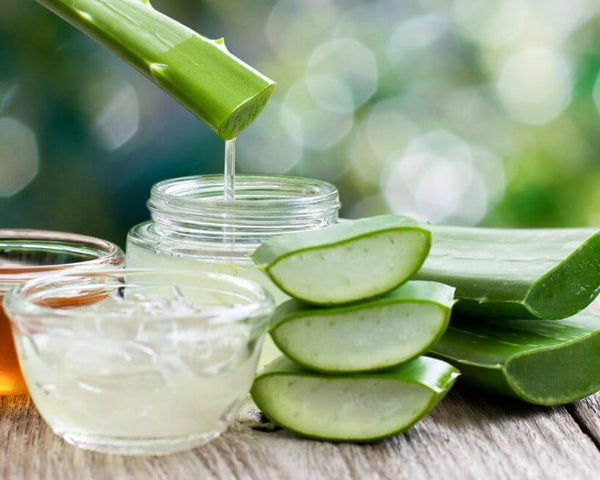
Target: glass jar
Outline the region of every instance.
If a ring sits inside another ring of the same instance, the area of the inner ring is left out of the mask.
[[[249,256],[263,241],[273,236],[325,227],[337,222],[340,203],[336,187],[324,181],[298,177],[241,175],[236,177],[234,202],[225,200],[223,196],[223,176],[208,175],[173,179],[160,182],[153,187],[148,205],[153,220],[138,225],[129,232],[127,243],[127,266],[135,267],[198,269],[241,276],[258,282],[270,291],[278,303],[288,298],[256,268]]]
[[[239,407],[248,395],[256,370],[259,351],[274,308],[272,295],[254,282],[227,275],[185,271],[120,269],[97,271],[81,270],[35,279],[11,291],[5,301],[23,371],[33,400],[40,413],[56,434],[82,448],[121,454],[163,454],[194,448],[215,438],[232,422]]]
[[[4,294],[11,288],[28,280],[71,268],[84,266],[90,268],[106,266],[123,266],[124,256],[120,248],[110,242],[86,236],[59,232],[15,229],[0,229],[0,395],[22,394],[27,392],[18,362],[9,323],[2,307]]]

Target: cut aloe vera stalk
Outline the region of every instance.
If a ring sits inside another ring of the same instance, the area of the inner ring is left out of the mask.
[[[366,302],[330,308],[312,308],[296,300],[291,300],[279,306],[274,317],[274,325],[270,333],[276,345],[285,355],[305,367],[313,370],[332,373],[367,371],[387,368],[415,358],[432,346],[441,336],[447,327],[453,300],[453,288],[439,283],[416,281],[407,283],[386,295]]]
[[[442,361],[426,357],[420,357],[393,369],[384,372],[343,375],[325,375],[302,369],[299,365],[284,357],[280,357],[267,366],[255,379],[251,393],[256,404],[271,421],[282,427],[308,437],[334,441],[353,441],[357,442],[372,441],[395,435],[408,429],[433,409],[450,389],[459,373],[450,365]]]
[[[556,319],[569,317],[584,309],[600,292],[600,231],[589,229],[558,229],[518,230],[486,229],[436,226],[431,228],[433,235],[433,244],[430,255],[417,275],[420,279],[438,281],[456,287],[456,296],[459,300],[454,310],[462,315],[479,317]]]
[[[259,247],[253,255],[254,260],[280,289],[292,297],[314,305],[337,305],[367,299],[389,292],[406,281],[420,268],[430,249],[431,237],[430,232],[411,218],[393,215],[386,215],[353,221],[347,221],[321,229],[278,236],[268,240]]]
[[[234,138],[251,123],[264,107],[272,93],[275,83],[230,53],[222,40],[210,40],[153,9],[148,0],[36,0],[41,4],[81,30],[124,59],[174,97],[224,139]]]
[[[476,386],[499,393],[513,396],[534,404],[555,405],[572,402],[600,390],[600,317],[583,312],[568,319],[531,321],[527,319],[492,320],[453,318],[451,324],[439,343],[431,349],[432,354],[453,364],[461,371],[463,380]]]

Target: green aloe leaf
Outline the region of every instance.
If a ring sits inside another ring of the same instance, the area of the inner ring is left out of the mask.
[[[491,229],[435,226],[431,228],[433,236],[432,248],[428,258],[416,278],[441,282],[456,287],[456,296],[459,300],[453,311],[463,314],[477,317],[558,319],[568,317],[582,311],[600,292],[600,232],[592,229],[543,229],[531,230]]]
[[[366,442],[378,440],[405,431],[430,412],[449,391],[460,373],[446,362],[426,357],[420,357],[393,369],[381,372],[344,375],[325,375],[306,370],[285,357],[279,357],[265,368],[255,379],[251,393],[256,404],[269,419],[282,427],[308,437],[336,441]]]
[[[118,55],[174,97],[205,123],[223,139],[234,138],[251,123],[264,107],[272,93],[275,83],[230,53],[222,40],[210,40],[155,10],[147,0],[36,0],[40,3]]]
[[[263,269],[278,287],[292,297],[307,303],[324,306],[339,305],[368,299],[389,292],[408,280],[422,265],[430,249],[431,235],[428,229],[409,217],[394,215],[385,215],[352,221],[345,221],[322,229],[273,237],[262,244],[251,256],[256,264]]]
[[[431,350],[431,354],[451,363],[461,371],[463,381],[491,391],[516,397],[531,403],[545,405],[556,405],[572,402],[600,390],[600,316],[581,313],[569,318],[560,320],[494,319],[453,318],[444,336]]]
[[[453,288],[436,282],[410,281],[386,295],[361,303],[329,308],[313,308],[295,300],[290,300],[279,306],[275,314],[270,334],[278,348],[287,356],[308,369],[331,373],[342,373],[379,370],[391,367],[415,358],[431,347],[442,335],[448,324],[453,301]]]

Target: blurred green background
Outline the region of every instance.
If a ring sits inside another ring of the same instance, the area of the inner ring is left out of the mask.
[[[284,0],[274,1],[155,0],[152,5],[209,37],[224,37],[230,50],[280,83],[275,96],[256,123],[239,137],[237,171],[303,175],[329,180],[339,187],[346,217],[357,217],[392,211],[409,213],[432,222],[497,226],[567,226],[600,225],[600,3],[596,0],[426,0],[382,1]],[[123,243],[130,226],[149,218],[145,205],[152,184],[164,178],[222,171],[223,142],[183,108],[118,59],[33,1],[3,0],[0,9],[0,227],[31,227],[81,232]]]

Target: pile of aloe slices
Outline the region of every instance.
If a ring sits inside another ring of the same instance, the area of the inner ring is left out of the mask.
[[[254,260],[291,299],[278,307],[272,323],[271,336],[284,355],[271,363],[257,376],[252,389],[252,396],[265,415],[276,424],[309,437],[340,441],[372,441],[406,430],[428,413],[449,392],[459,372],[447,362],[421,355],[438,342],[447,328],[454,299],[454,288],[435,281],[409,281],[423,265],[431,246],[431,231],[410,218],[391,215],[341,223],[321,230],[281,236],[268,241],[254,253]]]
[[[571,402],[600,390],[600,317],[583,311],[600,291],[600,232],[584,229],[546,230],[501,230],[435,226],[430,228],[404,216],[391,215],[344,222],[316,231],[285,235],[266,241],[252,257],[278,287],[293,298],[278,307],[269,333],[283,354],[259,373],[251,391],[256,404],[273,423],[309,437],[339,441],[373,441],[407,430],[430,411],[451,388],[460,371],[462,380],[476,386],[537,404],[554,405]]]

